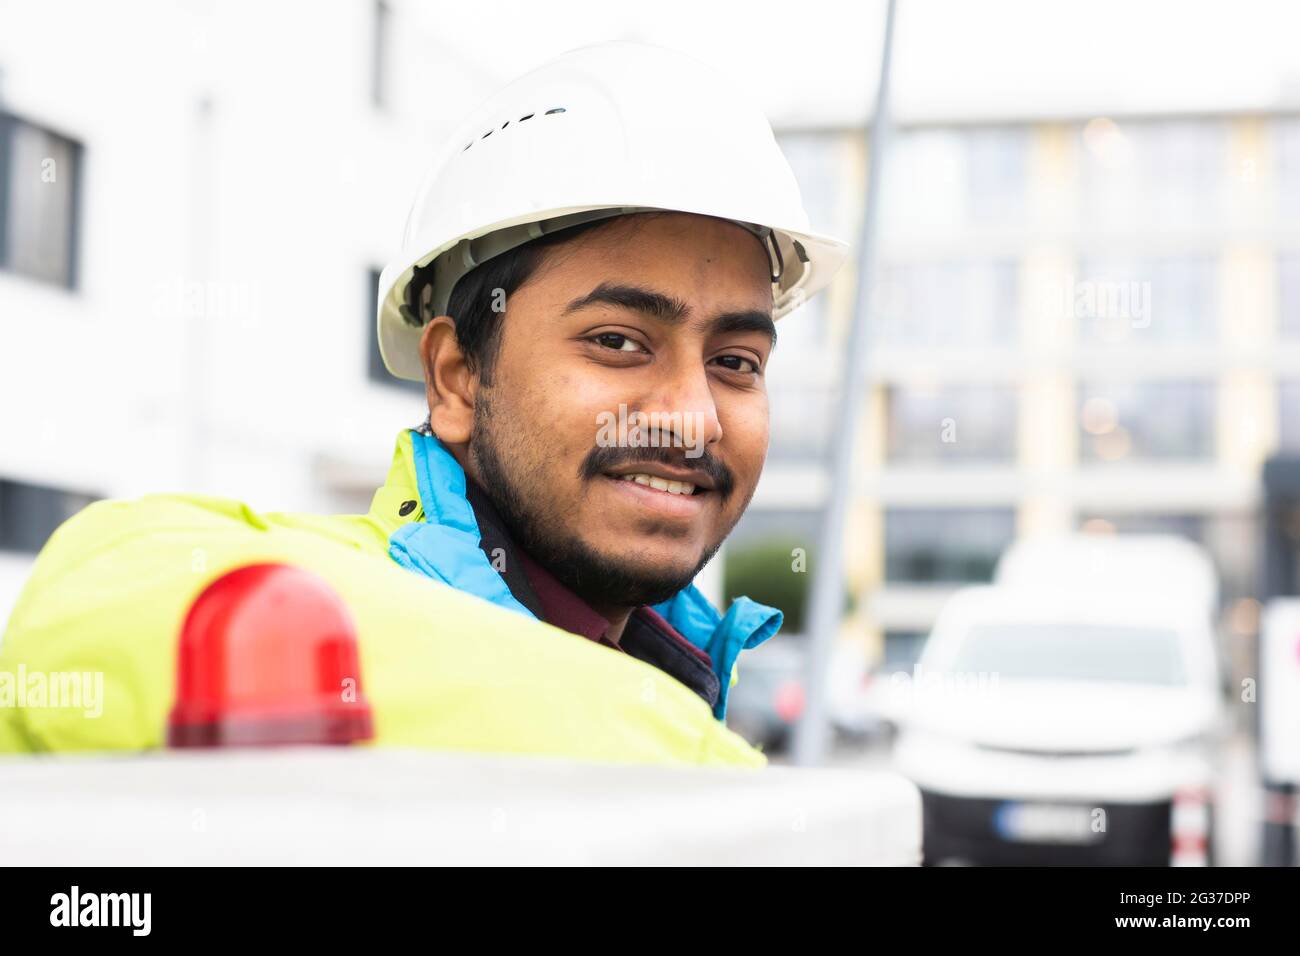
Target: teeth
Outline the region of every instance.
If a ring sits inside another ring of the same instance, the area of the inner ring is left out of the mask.
[[[680,481],[668,480],[655,476],[638,473],[621,476],[620,481],[631,481],[673,494],[682,495],[692,495],[696,487],[690,483]]]

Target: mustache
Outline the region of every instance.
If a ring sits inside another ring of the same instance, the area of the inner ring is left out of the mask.
[[[584,480],[594,479],[619,466],[657,463],[690,468],[704,472],[713,481],[714,489],[724,501],[736,487],[733,471],[706,450],[701,456],[687,460],[680,449],[653,446],[641,447],[597,446],[585,457],[579,469],[579,475]]]

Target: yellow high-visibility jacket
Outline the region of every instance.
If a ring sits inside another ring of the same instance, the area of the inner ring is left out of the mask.
[[[541,622],[514,599],[479,547],[474,514],[465,497],[465,473],[436,438],[405,429],[399,436],[390,472],[366,515],[328,516],[257,512],[239,501],[199,495],[150,495],[134,501],[111,500],[94,503],[59,528],[43,549],[0,642],[0,681],[23,674],[103,673],[102,705],[97,716],[79,708],[16,705],[0,696],[0,752],[139,750],[163,746],[175,690],[178,637],[191,602],[210,582],[238,566],[274,561],[304,568],[327,581],[345,602],[355,622],[364,691],[374,714],[374,745],[559,756],[605,762],[763,766],[765,757],[724,725],[727,689],[736,682],[736,656],[776,633],[782,614],[741,597],[722,616],[691,586],[657,608],[682,634],[709,654],[723,689],[716,707],[653,665]]]

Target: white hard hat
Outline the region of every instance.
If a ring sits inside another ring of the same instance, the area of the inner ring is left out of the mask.
[[[768,245],[773,264],[774,317],[778,318],[827,285],[848,254],[846,243],[811,232],[797,184],[764,115],[727,79],[700,61],[667,49],[639,43],[613,42],[573,50],[518,78],[477,108],[457,129],[420,189],[407,222],[400,256],[385,268],[379,281],[378,332],[381,355],[390,372],[401,379],[423,380],[418,344],[423,324],[444,311],[454,283],[478,264],[533,239],[580,222],[633,212],[666,209],[732,220],[756,233]],[[419,302],[407,301],[414,270],[432,265],[432,281]]]

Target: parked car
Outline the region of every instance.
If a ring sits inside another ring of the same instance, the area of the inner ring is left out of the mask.
[[[727,722],[729,727],[768,753],[780,753],[790,746],[794,729],[806,706],[807,642],[803,635],[777,635],[742,661],[738,682],[729,696]],[[868,684],[871,678],[865,653],[859,644],[842,639],[834,645],[827,682],[828,718],[835,733],[843,738],[860,742],[882,732],[884,728],[878,716],[868,705]]]
[[[741,664],[737,683],[729,694],[727,720],[728,727],[767,753],[781,752],[789,746],[793,729],[805,706],[805,641],[797,636],[777,635],[746,657]]]
[[[887,710],[901,728],[894,754],[898,768],[923,791],[926,863],[1162,865],[1208,863],[1211,857],[1213,750],[1224,729],[1212,611],[1217,599],[1214,575],[1202,552],[1188,541],[1160,538],[1055,541],[1007,552],[992,586],[962,589],[945,605],[913,673],[890,681]]]

